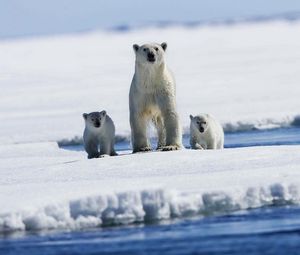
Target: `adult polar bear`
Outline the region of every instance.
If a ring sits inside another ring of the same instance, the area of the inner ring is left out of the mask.
[[[131,134],[133,153],[137,152],[150,151],[151,146],[147,138],[147,123],[152,120],[157,129],[158,135],[158,144],[157,148],[165,151],[181,149],[182,143],[181,132],[178,115],[176,111],[175,92],[175,82],[173,77],[166,65],[165,58],[165,52],[167,47],[166,43],[159,44],[153,43],[140,46],[134,43],[133,47],[136,56],[135,67],[135,71],[130,89],[129,99]]]

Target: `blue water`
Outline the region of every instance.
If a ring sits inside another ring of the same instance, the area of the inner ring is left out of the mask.
[[[264,146],[287,145],[293,145],[300,144],[300,127],[291,127],[289,128],[281,128],[265,130],[254,130],[235,132],[229,133],[225,133],[225,142],[224,147],[227,148],[250,147],[251,146]],[[130,141],[125,140],[116,143],[115,148],[117,152],[132,150],[131,149]],[[60,146],[64,149],[73,150],[84,150],[83,145],[72,145],[68,146]],[[189,139],[189,135],[183,135],[183,144],[186,148],[190,148]],[[151,139],[151,143],[154,150],[157,143],[156,139]]]
[[[286,207],[273,207],[242,211],[222,216],[175,220],[161,223],[107,228],[80,232],[40,233],[30,233],[22,237],[3,237],[0,241],[0,254],[24,254],[28,255],[43,254],[127,254],[207,254],[276,254],[280,255],[287,254],[291,255],[300,253],[300,207],[284,206]]]
[[[276,254],[280,255],[284,254],[293,255],[300,254],[300,206],[274,206],[242,211],[225,215],[180,219],[137,225],[99,228],[90,230],[67,232],[40,232],[14,233],[0,236],[0,255],[9,254],[21,254],[28,255],[43,254],[47,255],[58,254],[174,254],[231,254]],[[260,131],[256,130],[244,132],[225,133],[225,147],[229,148],[255,146],[289,145],[300,144],[300,128],[283,128],[277,129]],[[116,145],[117,151],[130,150],[130,145],[128,141],[124,141]],[[66,146],[62,149],[83,150],[82,146]],[[184,146],[189,147],[188,137],[184,136]]]

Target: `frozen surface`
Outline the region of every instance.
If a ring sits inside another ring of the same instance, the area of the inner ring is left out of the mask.
[[[62,36],[0,42],[0,143],[10,143],[52,141],[71,139],[82,134],[83,126],[82,113],[92,111],[106,109],[116,124],[116,134],[129,137],[128,91],[134,70],[134,55],[131,44],[153,41],[160,42],[167,41],[169,45],[167,60],[177,80],[177,102],[182,124],[186,131],[189,124],[189,115],[207,111],[219,119],[227,130],[275,127],[289,125],[299,112],[300,76],[300,23],[271,22],[253,25],[220,26],[216,27],[150,29],[133,31],[126,33],[110,33],[100,32],[69,36]]]
[[[117,135],[128,138],[130,131],[128,117],[128,92],[134,68],[134,58],[132,44],[153,41],[169,43],[168,62],[176,77],[178,109],[185,132],[189,124],[189,114],[204,112],[212,113],[228,131],[278,127],[299,124],[299,109],[300,23],[273,22],[256,25],[221,26],[217,27],[152,29],[122,33],[107,33],[101,32],[76,35],[0,42],[0,232],[18,230],[57,229],[74,229],[100,226],[108,224],[119,224],[199,214],[204,215],[275,204],[299,203],[300,176],[300,146],[282,146],[227,149],[220,151],[198,151],[158,152],[130,155],[130,151],[121,156],[87,161],[85,152],[64,150],[58,147],[57,141],[80,140],[84,124],[81,114],[85,112],[105,109],[115,122]]]
[[[69,151],[58,148],[55,143],[33,143],[18,145],[1,145],[0,188],[0,231],[52,229],[62,228],[67,229],[73,229],[99,226],[109,224],[124,224],[143,221],[203,214],[222,213],[239,209],[259,207],[265,205],[299,203],[300,165],[299,146],[254,147],[250,148],[228,149],[217,151],[197,151],[185,150],[174,152],[158,152],[119,156],[100,159],[87,160],[84,152]]]

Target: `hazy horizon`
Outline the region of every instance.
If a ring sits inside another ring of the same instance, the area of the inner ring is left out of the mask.
[[[155,0],[148,1],[132,0],[123,1],[115,0],[108,1],[100,0],[55,0],[49,1],[29,0],[25,1],[19,0],[3,0],[0,4],[0,37],[4,38],[9,37],[36,35],[47,35],[77,32],[126,25],[137,25],[152,24],[156,22],[168,21],[175,22],[185,22],[206,21],[218,19],[238,18],[256,16],[266,16],[289,12],[300,12],[300,1],[292,0],[264,0],[266,1],[255,0],[251,1],[247,0],[242,1],[234,0],[195,0],[175,1],[167,0],[163,1]]]

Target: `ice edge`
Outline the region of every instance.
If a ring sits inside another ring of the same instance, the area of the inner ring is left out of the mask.
[[[0,215],[0,233],[19,231],[34,231],[59,229],[68,230],[74,230],[101,227],[109,225],[119,225],[158,220],[200,215],[198,216],[204,216],[218,214],[223,214],[239,210],[275,205],[299,204],[300,198],[299,185],[293,184],[287,184],[275,183],[271,185],[256,187],[251,187],[241,190],[222,192],[222,191],[198,193],[184,193],[172,190],[157,189],[137,191],[132,191],[99,195],[49,205],[41,208],[10,213]]]
[[[246,121],[240,121],[224,123],[222,125],[225,133],[229,133],[245,131],[256,130],[263,130],[281,128],[300,127],[300,115],[297,115],[293,117],[287,117],[281,120],[268,119],[264,119],[259,121],[254,122]],[[57,142],[60,147],[64,146],[79,145],[83,144],[82,136],[77,135],[72,138],[68,138],[62,139]],[[118,134],[120,135],[116,135],[115,141],[116,143],[125,142],[130,142],[130,135],[124,135]],[[189,127],[183,127],[183,135],[185,136],[189,134]]]

